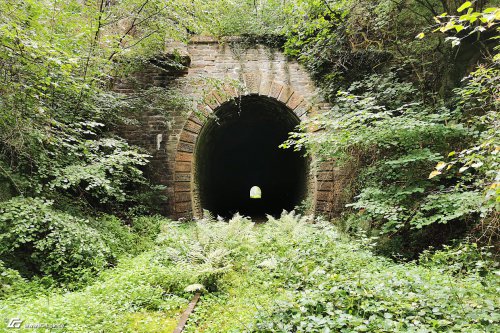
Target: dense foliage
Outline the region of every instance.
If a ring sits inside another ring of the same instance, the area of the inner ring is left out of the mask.
[[[264,225],[256,226],[248,219],[238,216],[227,222],[206,219],[194,224],[164,222],[155,248],[135,258],[122,261],[115,269],[106,272],[93,284],[81,291],[63,294],[56,293],[18,298],[16,292],[25,282],[13,281],[15,287],[1,303],[0,312],[3,317],[19,316],[27,322],[44,322],[52,324],[64,324],[67,332],[105,331],[110,332],[161,332],[175,325],[176,319],[191,296],[189,290],[204,289],[203,295],[187,328],[188,332],[350,332],[358,331],[385,332],[409,331],[494,332],[500,320],[498,313],[500,305],[496,293],[499,278],[490,259],[474,247],[461,247],[459,256],[453,248],[426,255],[421,266],[414,263],[397,264],[371,253],[372,239],[362,238],[355,241],[346,238],[329,223],[284,213],[280,219],[271,219]]]
[[[159,219],[154,217],[137,217],[132,222],[132,227],[124,226],[120,220],[113,216],[104,215],[98,218],[84,218],[54,209],[52,201],[35,198],[17,198],[0,204],[0,256],[4,264],[19,271],[25,277],[42,277],[47,281],[64,282],[67,287],[78,287],[83,283],[92,280],[97,273],[112,265],[116,264],[117,258],[127,253],[135,254],[151,247],[152,242],[159,230]]]
[[[500,234],[500,145],[499,128],[500,58],[498,51],[500,12],[498,1],[412,0],[215,0],[95,0],[0,0],[0,247],[0,315],[5,318],[21,318],[27,323],[64,324],[67,332],[161,332],[171,330],[195,290],[204,294],[186,330],[190,332],[438,332],[494,332],[499,324],[498,269],[490,250],[498,255]],[[342,190],[348,199],[344,214],[332,223],[287,213],[260,226],[237,214],[229,223],[207,217],[197,222],[172,222],[155,215],[168,190],[148,181],[149,153],[118,136],[118,127],[133,123],[135,114],[185,108],[187,101],[171,87],[153,87],[131,97],[110,90],[113,82],[146,65],[179,69],[186,65],[178,54],[164,56],[171,42],[185,42],[194,34],[247,37],[248,43],[265,43],[298,60],[308,70],[332,108],[303,122],[281,147],[295,149],[352,171],[349,186]],[[393,261],[379,253],[405,261]]]
[[[17,198],[1,205],[0,211],[1,231],[0,245],[1,243],[0,254],[4,260],[12,266],[20,265],[19,270],[30,269],[37,273],[48,275],[64,276],[73,270],[83,270],[87,268],[102,269],[111,253],[109,248],[96,230],[92,229],[85,221],[64,213],[58,213],[50,209],[50,203],[35,199],[22,200]],[[74,276],[82,274],[81,272],[73,272]]]
[[[0,89],[0,201],[5,201],[0,208],[1,247],[0,258],[8,266],[19,270],[24,277],[50,276],[58,281],[84,281],[114,262],[120,253],[131,251],[137,237],[127,229],[134,228],[135,215],[155,213],[164,188],[150,183],[144,173],[150,155],[116,135],[116,127],[131,121],[126,116],[139,110],[164,109],[165,103],[179,103],[170,91],[148,91],[132,99],[109,90],[110,78],[128,74],[134,64],[142,64],[163,50],[167,40],[187,38],[187,28],[195,29],[193,3],[180,1],[168,4],[161,1],[128,1],[116,3],[108,1],[7,1],[0,1],[0,73],[3,83]],[[102,219],[101,212],[119,215],[125,222],[115,217]],[[127,250],[118,248],[113,244],[120,241]]]
[[[156,52],[165,44],[166,33],[153,35],[150,31],[154,28],[170,31],[157,20],[152,28],[150,17],[161,15],[167,8],[160,8],[158,3],[148,2],[144,4],[129,2],[118,7],[108,6],[108,2],[101,1],[97,6],[76,1],[63,2],[51,1],[5,1],[1,3],[0,50],[0,69],[4,83],[1,88],[0,113],[0,172],[2,184],[8,184],[10,191],[3,196],[22,195],[28,196],[41,195],[53,198],[60,196],[67,197],[62,201],[68,201],[77,196],[81,203],[109,210],[123,209],[138,203],[133,192],[146,189],[148,185],[141,169],[146,164],[148,156],[110,132],[121,121],[123,111],[131,106],[122,97],[105,89],[111,75],[121,68],[126,69],[125,53],[129,57],[140,59]],[[147,38],[129,35],[132,30],[151,36]],[[144,44],[144,48],[131,48],[131,44]]]
[[[316,74],[333,106],[330,111],[319,115],[301,124],[301,132],[294,133],[282,147],[305,148],[307,152],[325,160],[335,160],[338,165],[358,169],[351,193],[356,197],[347,206],[357,210],[357,214],[346,215],[342,222],[347,230],[362,228],[384,234],[387,241],[381,241],[381,250],[411,257],[428,246],[441,244],[468,231],[486,244],[498,244],[498,216],[499,202],[498,189],[498,109],[499,75],[497,50],[492,32],[497,32],[499,8],[493,7],[484,9],[485,3],[479,2],[442,8],[438,1],[434,7],[418,10],[423,2],[391,4],[380,1],[370,4],[359,4],[373,9],[375,17],[364,24],[371,27],[378,19],[394,10],[403,10],[404,16],[389,16],[397,26],[406,15],[413,15],[416,19],[413,29],[398,33],[392,32],[382,25],[366,30],[374,36],[383,32],[387,38],[382,38],[386,45],[374,49],[391,53],[382,67],[372,61],[364,70],[380,72],[376,74],[364,74],[357,66],[347,65],[339,69],[337,52],[344,49],[359,52],[359,48],[341,44],[332,49],[332,44],[356,38],[361,23],[351,26],[356,11],[345,6],[349,2],[335,2],[335,6],[327,6],[326,2],[308,3],[300,8],[317,14],[313,20],[302,22],[288,40],[287,51],[297,55]],[[472,37],[483,41],[483,50],[487,55],[469,75],[459,68],[465,63],[474,66],[478,58],[470,55]],[[452,63],[451,71],[465,75],[461,83],[454,82],[449,74],[437,72],[431,67],[440,62]],[[464,15],[458,16],[445,13],[436,18],[434,24],[429,24],[424,16],[430,9],[434,15],[444,9]],[[326,54],[325,47],[334,50],[331,59],[324,59],[327,68],[312,68],[319,63],[315,59]],[[413,67],[412,59],[406,56],[406,52],[420,53],[423,60],[418,69]],[[429,49],[437,39],[447,51],[439,55]],[[429,40],[423,32],[417,34],[418,29],[426,30],[436,27]],[[325,19],[325,14],[337,13],[334,22]],[[373,52],[374,47],[368,44],[362,47],[363,52]],[[450,56],[453,46],[460,46],[454,58]],[[342,88],[341,77],[348,74],[349,78]],[[444,38],[443,34],[453,29],[453,35]],[[428,57],[436,57],[434,61],[427,62]],[[350,75],[349,70],[356,70],[356,75]],[[309,132],[311,127],[322,131]],[[398,37],[393,42],[389,36]]]

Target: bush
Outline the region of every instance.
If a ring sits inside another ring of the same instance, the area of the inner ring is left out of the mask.
[[[106,271],[91,285],[77,292],[65,293],[50,293],[46,295],[31,296],[27,299],[17,298],[7,299],[0,303],[0,313],[3,318],[11,318],[18,317],[28,322],[38,322],[50,324],[65,325],[64,332],[77,332],[81,333],[94,332],[144,332],[142,333],[173,331],[176,325],[178,313],[188,305],[188,299],[183,297],[183,288],[193,282],[193,271],[167,266],[159,266],[152,258],[152,251],[131,259],[123,259],[115,269]],[[0,322],[0,331],[5,326]]]
[[[138,236],[133,233],[131,228],[123,223],[120,219],[112,215],[104,215],[95,219],[91,219],[88,221],[89,225],[97,231],[103,240],[110,249],[114,257],[118,256],[125,253],[136,253],[137,241]]]
[[[40,274],[47,274],[63,280],[74,279],[86,279],[87,274],[92,274],[103,269],[112,257],[112,251],[98,232],[88,225],[88,221],[51,209],[51,202],[36,198],[25,198],[17,197],[0,204],[0,257],[8,266],[18,269],[22,275],[29,276]]]
[[[125,253],[137,254],[150,249],[155,245],[155,240],[159,233],[162,225],[169,220],[159,216],[140,216],[133,219],[130,226],[124,225],[122,221],[115,216],[111,215],[105,215],[94,222],[97,228],[101,233],[115,254],[119,255]]]
[[[348,220],[352,229],[365,227],[394,239],[403,238],[402,247],[396,252],[405,252],[412,259],[429,245],[438,245],[451,239],[444,237],[432,237],[432,233],[444,234],[453,224],[456,230],[467,231],[460,226],[477,220],[484,210],[481,193],[471,182],[470,177],[450,172],[439,177],[428,177],[435,165],[446,157],[449,153],[473,140],[474,132],[459,121],[461,113],[454,109],[445,107],[443,100],[433,104],[422,101],[423,97],[411,83],[400,81],[394,72],[382,75],[374,74],[352,84],[347,91],[339,92],[335,104],[330,110],[304,121],[301,125],[303,132],[292,133],[290,139],[281,146],[287,148],[293,145],[295,149],[306,148],[308,153],[353,170],[351,187],[358,193],[347,206],[357,210],[357,214]],[[309,126],[317,126],[324,131],[306,132]],[[411,238],[413,254],[406,245]]]
[[[492,253],[490,251],[492,247],[481,247],[476,243],[472,243],[468,241],[462,241],[452,245],[444,245],[442,250],[435,251],[427,250],[420,255],[419,262],[421,266],[437,268],[444,272],[458,276],[464,276],[470,274],[478,274],[482,276],[495,272],[498,266],[498,261],[494,260]]]
[[[4,263],[0,259],[0,299],[5,297],[17,291],[26,281],[20,275],[16,270],[10,269],[5,267]]]
[[[132,227],[127,226],[118,217],[111,215],[103,215],[98,218],[85,219],[79,218],[76,211],[72,215],[55,210],[52,206],[52,202],[38,198],[25,198],[17,197],[9,201],[0,204],[0,258],[9,267],[19,270],[23,276],[28,277],[45,275],[66,283],[68,287],[76,287],[80,284],[93,278],[100,271],[107,266],[116,264],[118,257],[127,254],[136,254],[154,247],[154,240],[158,234],[161,226],[165,221],[162,217],[139,217],[133,220]],[[67,283],[76,283],[71,286]]]
[[[154,239],[159,233],[161,229],[162,224],[163,224],[167,221],[164,217],[158,216],[140,216],[133,219],[131,228],[134,233],[143,237],[150,239]]]
[[[219,281],[219,292],[204,296],[193,317],[187,332],[331,332],[431,332],[440,331],[493,332],[500,319],[497,313],[500,306],[495,297],[495,291],[498,286],[498,277],[492,269],[481,275],[471,271],[456,275],[433,264],[422,266],[413,263],[397,264],[385,258],[374,256],[371,252],[373,238],[347,238],[338,232],[331,224],[285,213],[280,219],[272,219],[267,223],[253,229],[251,233],[251,248],[240,248],[239,262],[228,275]]]

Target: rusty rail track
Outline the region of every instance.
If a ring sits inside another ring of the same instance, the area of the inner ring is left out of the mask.
[[[179,333],[183,332],[183,331],[191,313],[192,313],[201,295],[201,293],[196,293],[186,309],[181,316],[177,326],[174,330],[173,333]]]

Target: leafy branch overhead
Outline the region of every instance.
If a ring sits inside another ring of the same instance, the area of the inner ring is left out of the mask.
[[[451,32],[459,36],[450,36],[445,39],[451,42],[453,46],[459,46],[462,40],[474,35],[478,36],[482,33],[494,31],[500,32],[500,7],[491,7],[487,8],[482,11],[475,11],[471,1],[465,1],[457,10],[457,15],[451,15],[446,12],[434,17],[437,27],[432,32],[436,32],[447,33]],[[425,33],[423,32],[417,35],[417,38],[421,39],[425,37]],[[493,40],[498,39],[497,35],[489,38]]]

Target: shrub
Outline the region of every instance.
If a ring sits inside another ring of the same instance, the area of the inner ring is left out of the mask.
[[[0,259],[0,299],[5,297],[21,288],[21,287],[26,281],[20,275],[18,271],[5,267],[4,263]]]
[[[423,266],[437,268],[443,271],[456,276],[464,276],[470,274],[478,274],[482,276],[495,272],[498,266],[498,261],[494,260],[491,250],[491,246],[487,246],[481,247],[476,243],[465,240],[452,245],[444,245],[442,249],[437,251],[427,250],[422,253],[419,258],[419,264]]]
[[[159,233],[161,229],[162,224],[163,224],[167,221],[164,217],[160,216],[140,216],[133,219],[131,228],[134,233],[141,236],[145,237],[149,239],[154,239]]]
[[[118,256],[125,253],[136,253],[138,235],[135,235],[130,227],[124,224],[118,217],[111,215],[104,215],[97,218],[88,220],[88,224],[97,231],[102,239],[109,248],[114,257]]]
[[[36,198],[25,198],[17,197],[0,204],[0,258],[8,265],[19,270],[23,275],[46,274],[65,280],[75,278],[85,279],[87,274],[103,269],[112,255],[111,249],[107,245],[99,233],[88,225],[88,221],[51,209],[51,202]]]

